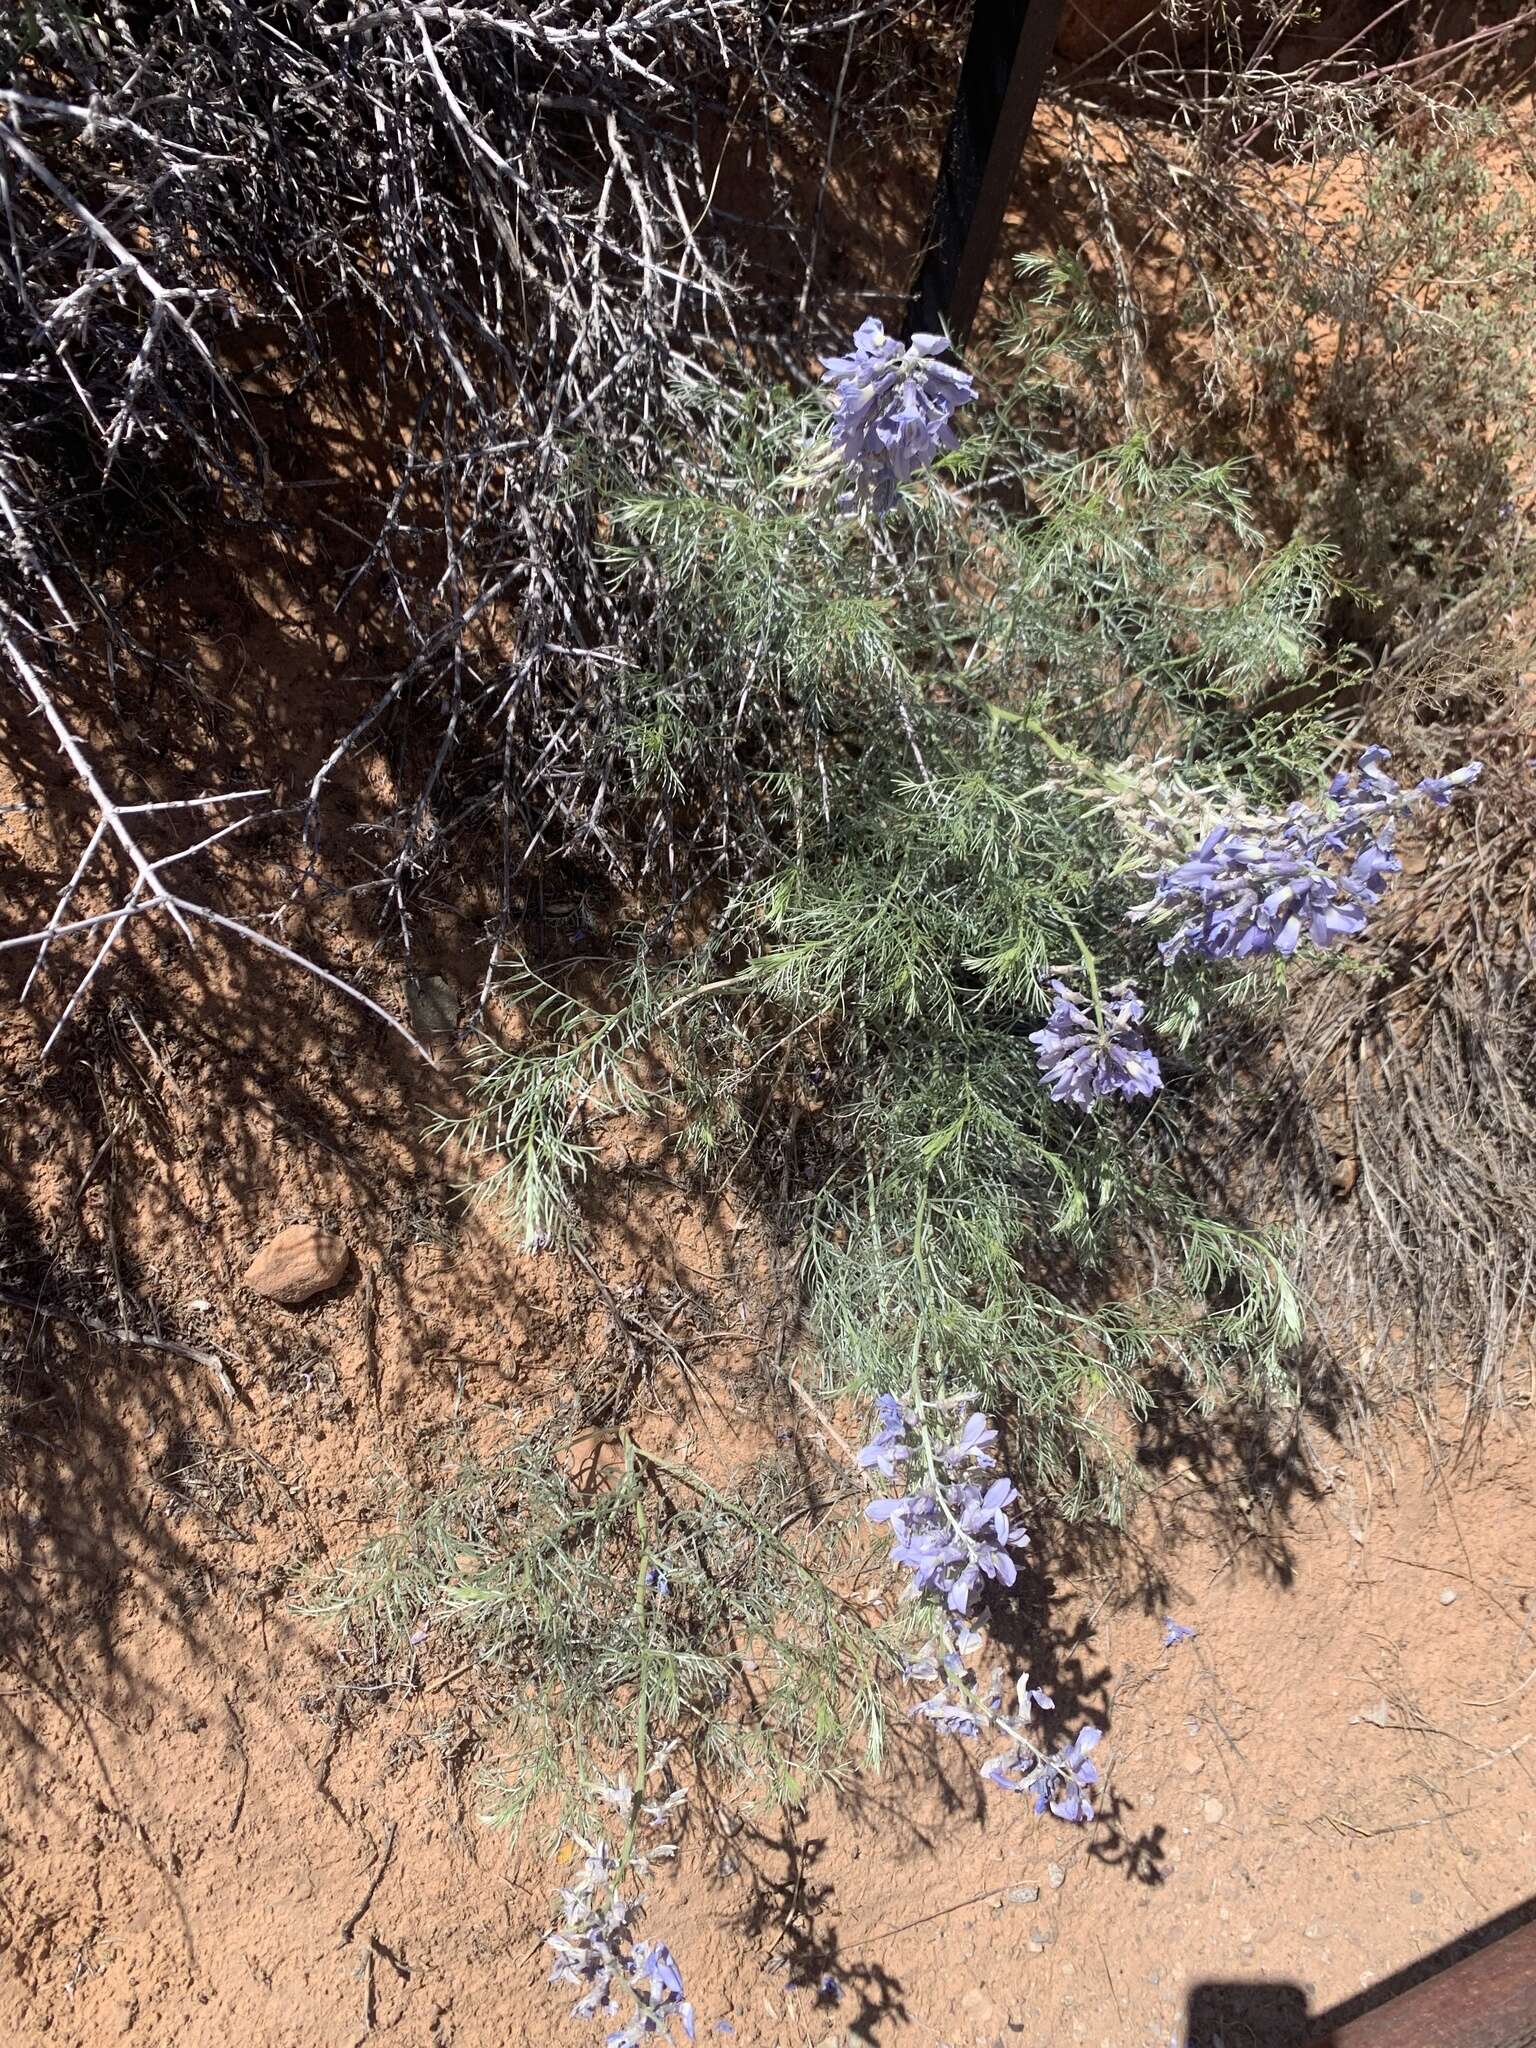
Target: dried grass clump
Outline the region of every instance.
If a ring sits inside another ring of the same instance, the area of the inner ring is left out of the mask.
[[[1406,875],[1358,967],[1315,975],[1278,1032],[1258,1114],[1245,1118],[1242,1138],[1298,1220],[1302,1279],[1314,1301],[1316,1323],[1373,1392],[1449,1377],[1465,1386],[1469,1408],[1479,1412],[1511,1393],[1536,1319],[1536,1236],[1530,1191],[1536,1186],[1536,968],[1530,942],[1536,908],[1536,799],[1526,745],[1515,734],[1483,734],[1476,741],[1490,756],[1478,803],[1443,829],[1420,873]]]
[[[1407,774],[1481,755],[1490,767],[1474,806],[1442,829],[1425,872],[1405,877],[1386,918],[1343,965],[1296,983],[1300,1004],[1269,1047],[1233,1043],[1231,1090],[1201,1135],[1208,1167],[1301,1241],[1315,1328],[1369,1390],[1457,1375],[1480,1410],[1499,1398],[1531,1326],[1536,1227],[1530,1202],[1533,1114],[1528,877],[1536,825],[1528,686],[1536,542],[1528,512],[1533,369],[1527,338],[1536,309],[1536,208],[1528,113],[1491,91],[1490,64],[1522,61],[1514,24],[1493,23],[1439,48],[1426,37],[1292,65],[1245,59],[1190,80],[1153,50],[1066,84],[1068,177],[1088,227],[1070,258],[1035,267],[1044,291],[1030,346],[1091,364],[1071,388],[1089,432],[1109,415],[1224,458],[1243,455],[1259,522],[1278,537],[1325,540],[1337,548],[1341,583],[1328,626],[1355,743],[1386,743]],[[1295,11],[1276,10],[1277,38]]]

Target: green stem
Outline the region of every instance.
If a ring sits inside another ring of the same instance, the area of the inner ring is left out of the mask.
[[[635,1585],[634,1612],[638,1642],[639,1680],[636,1708],[635,1767],[629,1813],[614,1880],[617,1885],[633,1859],[649,1761],[649,1648],[645,1625],[649,1572],[651,1564],[647,1521],[643,1493],[636,1482],[635,1463],[638,1450],[631,1439],[626,1439],[625,1485],[633,1488],[633,1505],[640,1552]]]
[[[653,1469],[678,1480],[766,1542],[778,1554],[812,1587],[827,1606],[837,1608],[850,1618],[883,1660],[899,1669],[901,1658],[846,1597],[838,1593],[767,1526],[689,1469],[648,1452],[629,1440],[634,1456]]]
[[[1103,1011],[1095,959],[1074,921],[1063,912],[1058,912],[1060,920],[1074,941],[1088,982],[1091,999],[1096,1019],[1102,1031],[1103,1025]]]

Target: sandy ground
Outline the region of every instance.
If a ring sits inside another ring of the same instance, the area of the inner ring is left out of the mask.
[[[147,1095],[137,1122],[88,1099],[21,1146],[35,1217],[76,1271],[115,1258],[136,1299],[232,1360],[233,1403],[202,1365],[9,1314],[0,1749],[0,2019],[17,2041],[228,2044],[490,2043],[593,2039],[546,1989],[538,1945],[551,1873],[533,1843],[516,1854],[477,1819],[479,1732],[450,1672],[391,1694],[337,1663],[330,1624],[301,1611],[314,1568],[347,1555],[386,1512],[381,1482],[442,1431],[503,1432],[616,1341],[593,1282],[567,1260],[513,1257],[479,1223],[446,1219],[443,1168],[411,1135],[421,1118],[378,1036],[298,990],[282,1059],[254,1022],[236,1061],[164,1029],[136,1049]],[[1536,1871],[1536,1489],[1523,1428],[1497,1424],[1474,1455],[1434,1468],[1417,1430],[1399,1430],[1366,1462],[1311,1425],[1283,1443],[1234,1443],[1171,1416],[1152,1496],[1126,1541],[1084,1555],[1065,1533],[1040,1525],[1016,1625],[1071,1726],[1088,1716],[1105,1726],[1110,1792],[1097,1826],[1078,1832],[982,1793],[962,1747],[901,1749],[885,1777],[795,1819],[751,1815],[727,1842],[696,1826],[651,1913],[685,1967],[704,2035],[755,2048],[838,2042],[1166,2048],[1169,2042],[1288,2048],[1315,2016],[1526,1900]],[[639,1169],[615,1177],[591,1254],[611,1284],[763,1306],[765,1259],[752,1240]],[[305,1215],[339,1226],[357,1260],[339,1293],[296,1311],[256,1301],[237,1276],[268,1231]],[[750,1321],[715,1382],[745,1431],[755,1426],[761,1324]],[[112,1166],[74,1197],[112,1112]],[[1159,1647],[1165,1611],[1199,1629],[1192,1644]],[[705,1425],[685,1417],[677,1448],[697,1453]]]

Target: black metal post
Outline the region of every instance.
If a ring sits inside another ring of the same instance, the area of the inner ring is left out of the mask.
[[[962,63],[955,107],[942,158],[925,252],[907,317],[906,332],[948,330],[957,343],[967,336],[994,256],[1010,191],[1053,51],[1065,0],[975,0],[972,24]]]

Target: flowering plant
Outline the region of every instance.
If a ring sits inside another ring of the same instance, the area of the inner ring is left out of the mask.
[[[1293,804],[1283,815],[1219,822],[1205,836],[1193,855],[1158,872],[1152,897],[1131,914],[1137,918],[1178,919],[1175,930],[1158,947],[1165,963],[1189,954],[1211,961],[1273,955],[1288,960],[1305,938],[1322,951],[1360,933],[1401,865],[1393,847],[1401,816],[1422,800],[1443,808],[1482,772],[1477,761],[1404,790],[1386,771],[1389,752],[1374,745],[1365,750],[1355,771],[1335,775],[1323,801]]]
[[[969,1408],[969,1396],[928,1403],[915,1394],[909,1404],[889,1395],[877,1398],[879,1429],[856,1456],[860,1467],[893,1479],[900,1468],[909,1481],[906,1494],[873,1500],[865,1515],[893,1531],[892,1560],[911,1574],[902,1598],[930,1602],[937,1634],[919,1655],[903,1660],[903,1676],[911,1683],[940,1688],[909,1711],[942,1733],[970,1741],[989,1731],[1006,1745],[982,1767],[982,1776],[1000,1789],[1028,1793],[1036,1811],[1081,1824],[1094,1818],[1091,1791],[1101,1776],[1091,1758],[1103,1732],[1090,1724],[1048,1754],[1029,1731],[1035,1710],[1054,1712],[1054,1698],[1023,1675],[1009,1685],[998,1668],[984,1686],[969,1661],[986,1638],[965,1619],[976,1593],[1014,1585],[1018,1572],[1011,1552],[1027,1547],[1028,1534],[1007,1515],[1018,1493],[1003,1474],[983,1484],[982,1475],[996,1471],[996,1431],[981,1412],[968,1411],[950,1436],[936,1440],[928,1425],[929,1415]]]
[[[949,346],[943,336],[916,334],[909,344],[887,335],[879,319],[869,318],[856,330],[850,355],[827,358],[822,379],[834,390],[834,443],[853,480],[842,502],[844,510],[868,505],[881,517],[895,506],[900,485],[933,462],[939,454],[958,445],[950,420],[957,408],[975,397],[975,384],[967,372],[936,360]]]

